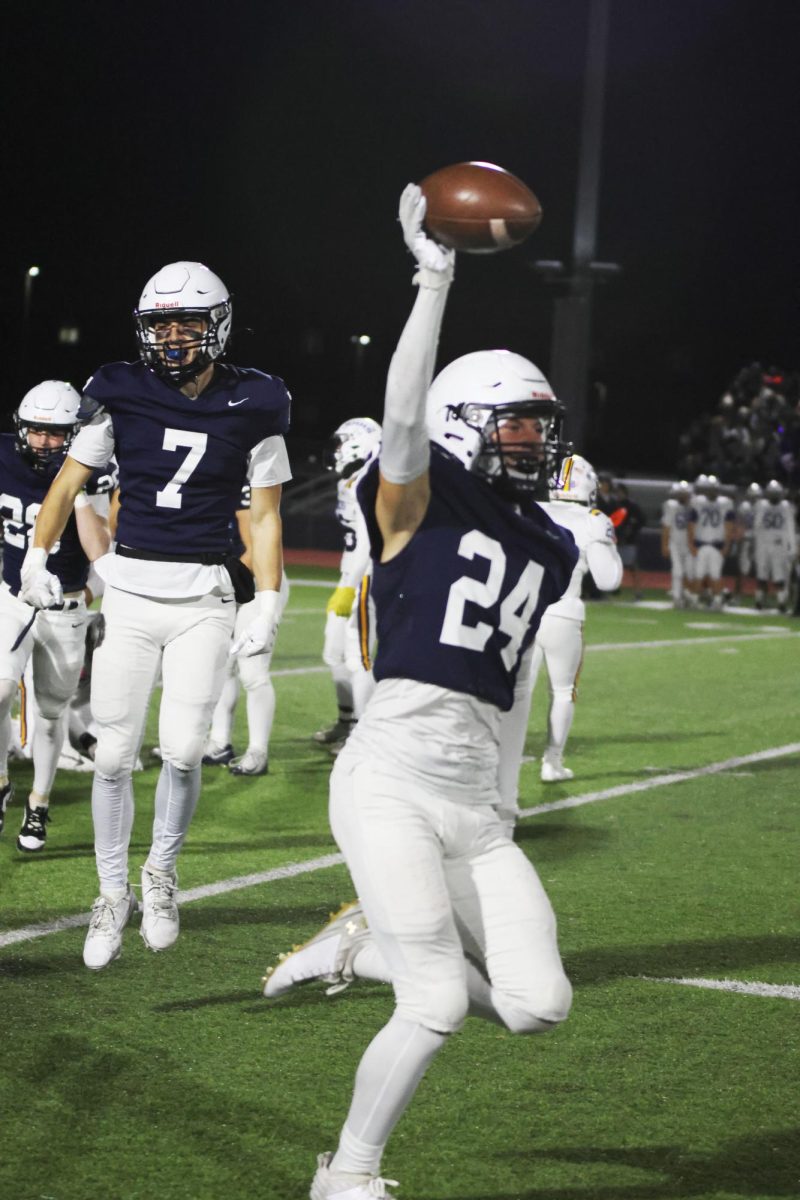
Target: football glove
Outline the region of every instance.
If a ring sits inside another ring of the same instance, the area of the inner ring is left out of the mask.
[[[426,211],[427,201],[419,186],[413,183],[407,185],[400,198],[399,217],[405,242],[415,259],[420,269],[421,277],[417,281],[422,282],[429,286],[441,286],[451,281],[453,277],[455,258],[455,251],[444,247],[426,235],[422,228]]]
[[[47,552],[44,548],[36,547],[28,550],[22,564],[21,575],[20,599],[38,609],[44,609],[63,604],[63,590],[60,580],[46,568]]]
[[[256,616],[231,647],[231,655],[245,658],[271,652],[274,645],[281,613],[280,593],[277,591],[266,590],[257,592],[253,603],[256,605]]]
[[[337,587],[329,598],[326,608],[326,613],[333,613],[340,617],[346,618],[350,616],[353,606],[355,598],[355,589],[352,587]]]

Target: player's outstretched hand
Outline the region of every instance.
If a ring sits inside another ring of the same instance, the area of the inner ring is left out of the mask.
[[[44,609],[63,604],[63,590],[60,580],[46,568],[47,552],[42,548],[32,548],[27,551],[21,569],[20,599],[38,609]]]
[[[258,591],[254,602],[256,614],[252,622],[246,627],[241,635],[231,646],[231,656],[248,657],[271,652],[274,646],[280,617],[280,593],[276,591]]]
[[[452,277],[455,259],[455,251],[447,249],[429,237],[423,229],[427,201],[418,184],[409,183],[401,195],[399,207],[399,218],[403,232],[405,243],[415,258],[420,268],[445,276],[448,280]]]

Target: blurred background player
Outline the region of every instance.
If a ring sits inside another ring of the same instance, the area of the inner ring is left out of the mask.
[[[583,655],[583,629],[586,608],[581,596],[584,578],[588,571],[598,590],[610,592],[619,588],[624,567],[616,543],[615,531],[611,519],[593,506],[597,488],[597,477],[590,463],[579,454],[564,458],[550,501],[539,502],[551,519],[571,533],[580,554],[565,595],[544,612],[533,647],[530,688],[533,692],[540,667],[545,666],[549,688],[548,738],[539,773],[543,783],[557,782],[571,779],[575,773],[563,765],[563,754],[574,716],[578,681]]]
[[[272,650],[247,658],[230,655],[226,679],[212,718],[211,728],[202,761],[203,765],[228,765],[229,772],[236,776],[261,776],[268,772],[269,745],[275,716],[276,698],[270,671]],[[250,532],[251,489],[245,484],[232,529],[231,553],[239,557],[246,570],[251,568],[252,540]],[[245,690],[248,743],[244,753],[236,758],[232,742],[232,733],[240,681]],[[255,601],[238,605],[233,635],[234,643],[253,619]],[[289,592],[288,579],[284,573],[281,584],[281,616],[288,600]]]
[[[142,872],[142,936],[149,949],[160,952],[173,945],[179,934],[176,863],[199,798],[203,749],[231,651],[248,656],[272,649],[279,619],[282,570],[280,486],[291,477],[283,436],[288,429],[290,398],[282,380],[251,368],[239,368],[222,362],[233,320],[230,296],[222,280],[200,262],[169,263],[147,282],[134,315],[140,362],[113,362],[99,368],[84,388],[84,409],[93,419],[82,427],[44,501],[21,573],[24,597],[41,609],[60,599],[60,583],[46,568],[46,557],[69,519],[74,499],[95,468],[108,462],[116,447],[121,496],[115,551],[97,563],[104,582],[105,637],[93,661],[92,710],[99,729],[91,799],[100,894],[93,905],[84,947],[84,965],[101,970],[121,954],[123,931],[138,903],[128,878],[128,852],[134,816],[132,777],[156,675],[161,668],[162,684],[159,725],[162,766],[156,790],[152,842]],[[257,590],[253,619],[231,648],[240,563],[230,552],[229,531],[245,481],[251,484],[252,559]]]
[[[755,563],[754,554],[754,539],[753,526],[756,502],[763,497],[763,490],[757,482],[753,482],[747,487],[744,497],[736,508],[737,568],[733,592],[737,597],[743,593],[743,585],[752,575]]]
[[[692,489],[688,481],[683,480],[672,484],[670,495],[663,505],[661,523],[661,555],[671,562],[671,594],[674,608],[684,608],[695,600],[691,588],[693,580],[694,560],[689,548],[688,529],[692,512],[691,505]]]
[[[370,550],[366,526],[356,499],[356,490],[360,471],[381,446],[381,425],[370,417],[358,417],[346,420],[333,433],[327,455],[327,465],[337,476],[336,516],[344,535],[344,548],[340,564],[340,579],[327,604],[323,654],[323,661],[331,670],[337,706],[337,718],[332,724],[313,733],[314,740],[335,750],[341,748],[363,709],[369,687],[369,669],[363,669],[361,652],[354,653],[353,628],[358,639],[358,609],[354,609],[356,593],[369,570]],[[348,624],[351,624],[350,659],[348,664]],[[368,617],[369,583],[365,595],[365,612]]]
[[[795,562],[798,554],[798,545],[795,508],[787,498],[783,485],[779,481],[772,479],[765,485],[763,498],[757,501],[754,508],[753,530],[757,585],[755,607],[762,610],[769,595],[775,595],[779,611],[785,612],[787,608],[789,587]]]
[[[34,387],[24,397],[15,414],[16,434],[0,434],[0,512],[5,525],[3,581],[0,591],[0,812],[11,795],[7,764],[11,731],[10,708],[30,660],[36,712],[31,738],[34,777],[17,843],[21,851],[40,852],[46,843],[50,795],[65,734],[67,707],[77,687],[84,659],[87,612],[84,593],[90,562],[106,554],[111,540],[106,517],[113,477],[99,471],[88,471],[76,496],[74,510],[47,558],[47,568],[58,582],[58,592],[41,612],[20,597],[22,566],[40,507],[78,429],[80,396],[67,382],[48,380]]]
[[[690,552],[694,546],[694,585],[698,596],[702,597],[706,588],[712,608],[721,609],[723,602],[723,583],[722,574],[725,560],[730,552],[735,536],[735,512],[731,500],[720,492],[719,479],[713,474],[700,474],[695,481],[693,489],[692,516],[688,528]]]

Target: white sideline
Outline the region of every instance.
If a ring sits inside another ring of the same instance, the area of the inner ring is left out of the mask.
[[[792,743],[748,755],[742,756],[690,770],[657,776],[648,779],[563,799],[520,811],[521,818],[558,810],[577,807],[602,800],[647,791],[653,788],[686,781],[733,769],[745,764],[770,760],[800,752],[800,743]],[[319,870],[344,863],[342,854],[332,853],[311,860],[289,864],[263,872],[224,880],[179,892],[179,900],[181,904]],[[84,913],[0,933],[0,948],[89,924],[89,914]]]
[[[800,986],[792,985],[776,985],[759,982],[747,982],[725,979],[687,978],[669,977],[664,978],[641,976],[643,980],[652,982],[673,984],[725,991],[748,995],[752,995],[800,1000]]]

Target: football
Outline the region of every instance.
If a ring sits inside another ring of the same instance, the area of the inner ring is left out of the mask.
[[[535,194],[517,177],[500,167],[487,162],[464,162],[445,167],[427,176],[419,185],[427,200],[425,225],[432,237],[441,244],[459,251],[471,253],[492,253],[518,245],[538,227],[542,216],[542,208]]]

